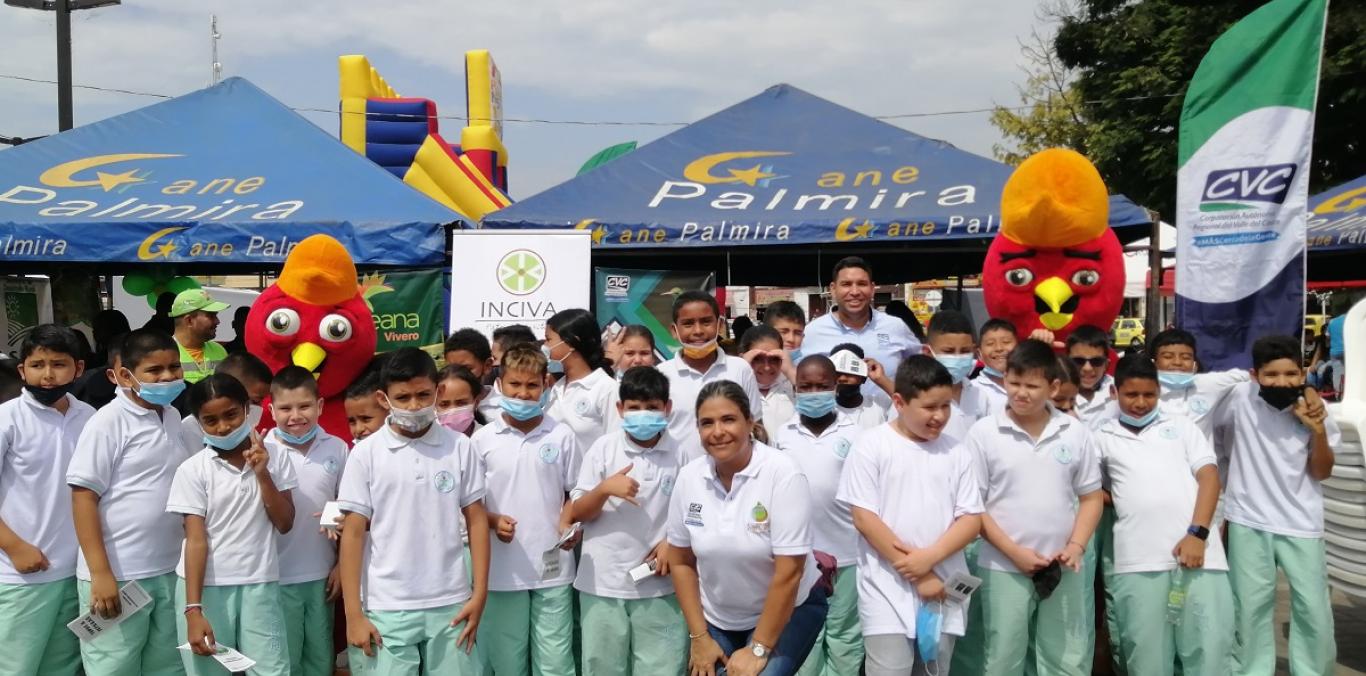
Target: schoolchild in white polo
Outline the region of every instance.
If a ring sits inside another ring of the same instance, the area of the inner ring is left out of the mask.
[[[926,353],[934,357],[949,373],[953,382],[954,400],[958,411],[965,415],[968,427],[986,412],[979,409],[987,404],[973,390],[969,377],[977,363],[977,342],[971,322],[964,314],[951,310],[941,310],[932,316],[926,329],[926,342],[924,346]]]
[[[380,383],[378,366],[373,359],[370,367],[348,386],[345,392],[343,404],[346,413],[348,428],[354,444],[379,431],[386,423],[388,411],[380,402]]]
[[[437,370],[431,357],[417,348],[403,348],[390,354],[380,371],[381,394],[391,411],[386,425],[357,444],[347,460],[337,499],[345,516],[338,555],[352,671],[382,676],[419,674],[449,676],[483,674],[482,647],[474,642],[487,598],[488,538],[486,529],[471,529],[469,548],[472,573],[467,573],[456,513],[472,523],[485,523],[483,471],[468,439],[436,423]]]
[[[815,549],[836,558],[835,590],[821,634],[798,674],[806,675],[857,673],[863,660],[863,637],[860,631],[856,577],[857,536],[848,506],[836,500],[842,471],[863,430],[852,418],[835,408],[835,365],[825,355],[810,355],[801,360],[796,369],[797,415],[775,431],[773,445],[795,461],[807,478],[812,500],[812,525]]]
[[[64,625],[80,614],[75,579],[77,551],[66,473],[77,439],[95,410],[68,393],[83,370],[82,347],[73,330],[50,323],[33,328],[21,345],[19,369],[25,389],[18,397],[0,405],[0,637],[5,637],[6,657],[0,661],[0,673],[6,676],[37,675],[71,676],[81,669],[78,640]]]
[[[681,345],[673,358],[660,364],[656,367],[669,378],[672,407],[669,429],[671,437],[679,441],[688,460],[703,456],[703,452],[696,428],[695,403],[699,392],[708,383],[725,380],[740,384],[750,402],[751,412],[755,419],[762,419],[762,402],[757,382],[749,364],[740,358],[727,355],[718,348],[720,310],[715,297],[705,291],[691,290],[678,295],[672,306],[673,332]]]
[[[479,641],[495,674],[573,674],[573,583],[576,566],[571,552],[578,538],[560,542],[572,523],[567,497],[579,470],[579,453],[572,428],[544,415],[541,403],[547,376],[545,355],[535,347],[521,344],[503,352],[500,376],[502,414],[477,432],[470,441],[485,471],[488,510],[487,523],[498,539],[492,545],[489,604],[486,619],[480,628]]]
[[[862,347],[853,343],[836,345],[830,356],[833,363],[841,364],[836,366],[836,400],[837,410],[850,418],[862,429],[870,429],[880,426],[888,420],[889,413],[890,397],[884,402],[863,392],[863,383],[868,380],[868,376],[856,372],[852,369],[841,370],[841,365],[847,363],[839,356],[844,352],[850,353],[859,359],[864,359]]]
[[[1227,630],[1234,610],[1223,549],[1212,521],[1220,487],[1212,444],[1192,421],[1184,416],[1167,416],[1159,404],[1158,371],[1145,355],[1128,355],[1118,363],[1115,374],[1119,416],[1102,424],[1096,434],[1102,465],[1118,516],[1113,528],[1114,570],[1105,580],[1115,618],[1114,629],[1119,660],[1130,674],[1171,675],[1178,663],[1185,674],[1227,673],[1232,663],[1233,632]],[[1173,598],[1180,607],[1172,610]]]
[[[762,419],[771,436],[795,415],[795,396],[793,384],[795,373],[791,353],[783,349],[784,344],[782,336],[771,326],[760,324],[746,330],[739,343],[739,354],[751,367],[758,386],[762,403]]]
[[[177,344],[167,333],[144,329],[131,332],[124,340],[120,368],[116,376],[121,390],[112,402],[94,413],[77,443],[65,480],[72,488],[73,518],[81,553],[76,566],[81,607],[107,617],[117,616],[121,608],[119,588],[135,580],[151,597],[150,604],[94,640],[81,642],[83,669],[90,676],[154,676],[185,673],[176,642],[176,622],[183,609],[174,602],[177,564],[184,532],[182,519],[165,511],[176,468],[188,457],[181,439],[180,416],[171,404],[185,389]]]
[[[652,367],[629,368],[621,380],[619,397],[624,430],[601,437],[584,455],[573,492],[572,520],[584,523],[583,547],[574,586],[579,593],[582,667],[580,673],[607,676],[643,676],[656,673],[681,673],[686,665],[687,631],[669,580],[667,548],[664,536],[669,499],[684,461],[678,443],[667,435],[669,396],[667,378]]]
[[[1113,399],[1114,381],[1107,373],[1110,363],[1109,339],[1105,332],[1091,325],[1083,325],[1076,328],[1069,336],[1066,342],[1067,355],[1077,367],[1080,375],[1080,389],[1076,401],[1078,415],[1084,422],[1101,414]]]
[[[299,366],[287,366],[274,376],[271,386],[271,413],[277,427],[266,434],[263,441],[272,458],[282,458],[291,464],[299,483],[290,493],[296,512],[290,532],[278,536],[280,596],[287,636],[290,673],[302,676],[329,676],[333,669],[333,601],[340,597],[341,589],[336,566],[336,547],[330,530],[320,529],[318,517],[328,502],[335,500],[348,452],[347,443],[323,430],[316,424],[324,406],[312,373]]]
[[[294,507],[289,493],[298,483],[292,464],[283,454],[270,455],[248,421],[249,397],[243,385],[230,375],[214,373],[196,383],[189,391],[189,404],[204,431],[205,447],[178,467],[165,510],[184,518],[185,541],[177,570],[177,601],[184,609],[177,621],[178,644],[189,644],[189,650],[180,652],[187,674],[220,674],[223,668],[212,658],[218,645],[234,648],[256,660],[252,676],[286,676],[291,673],[278,580],[277,533],[287,533],[294,524]]]
[[[1257,674],[1273,672],[1276,660],[1272,637],[1277,573],[1284,575],[1291,589],[1289,663],[1291,675],[1331,673],[1335,659],[1334,620],[1326,578],[1322,481],[1330,476],[1341,435],[1337,424],[1327,416],[1317,392],[1305,387],[1299,340],[1286,336],[1271,336],[1258,339],[1252,347],[1253,381],[1236,386],[1215,415],[1215,428],[1228,428],[1231,460],[1224,502],[1228,533],[1229,572],[1235,601],[1238,639],[1235,650],[1238,673]]]
[[[838,499],[850,508],[858,533],[858,604],[867,654],[864,671],[871,676],[899,674],[949,673],[955,639],[965,632],[968,602],[948,601],[944,584],[956,575],[968,573],[962,549],[980,532],[982,505],[971,452],[957,440],[944,436],[953,395],[951,373],[930,357],[919,355],[904,360],[897,370],[895,399],[898,417],[860,437],[841,477]]]
[[[251,403],[248,419],[252,429],[259,429],[264,411],[262,404],[269,397],[272,374],[268,366],[256,356],[246,353],[231,353],[214,368],[213,372],[231,375],[241,383],[247,391]],[[204,448],[203,431],[192,412],[182,418],[182,435],[187,453],[193,455]]]
[[[1159,333],[1149,341],[1148,351],[1152,356],[1158,371],[1163,416],[1178,415],[1189,418],[1210,439],[1214,440],[1213,415],[1236,385],[1249,381],[1249,371],[1242,369],[1197,373],[1198,366],[1195,336],[1181,329],[1168,329]]]
[[[607,369],[609,365],[604,356],[600,330],[592,314],[586,310],[574,308],[558,312],[547,320],[542,350],[547,358],[549,371],[561,371],[564,375],[550,388],[546,414],[573,429],[578,448],[586,449],[604,435],[617,388],[617,381]]]
[[[979,352],[984,365],[977,375],[965,383],[963,398],[971,402],[966,408],[976,411],[980,419],[1005,410],[1008,400],[1004,382],[1008,356],[1018,344],[1017,329],[1009,320],[993,318],[983,323],[978,333],[980,341]]]
[[[1091,434],[1080,421],[1047,406],[1059,383],[1059,366],[1050,346],[1037,340],[1023,340],[1008,358],[1006,384],[1011,398],[1006,410],[977,422],[965,442],[976,458],[985,509],[983,520],[984,540],[977,563],[982,583],[975,602],[982,604],[984,672],[992,674],[1023,674],[1026,656],[1032,654],[1033,670],[1040,674],[1075,675],[1089,673],[1094,628],[1086,619],[1082,569],[1086,545],[1100,516],[1102,496],[1098,457]]]

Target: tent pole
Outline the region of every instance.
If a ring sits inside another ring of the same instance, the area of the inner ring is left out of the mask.
[[[1160,215],[1155,211],[1147,210],[1151,223],[1149,254],[1149,283],[1147,291],[1147,308],[1145,320],[1145,335],[1150,338],[1158,333],[1164,326],[1162,322],[1163,312],[1162,304],[1161,285],[1163,275],[1161,245],[1160,239],[1161,231],[1161,222]]]

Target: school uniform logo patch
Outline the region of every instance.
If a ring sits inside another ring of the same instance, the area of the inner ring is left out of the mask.
[[[1174,426],[1168,425],[1162,427],[1159,431],[1161,437],[1166,440],[1174,440],[1178,438],[1178,432]]]
[[[590,402],[587,400],[579,400],[574,407],[575,412],[580,416],[585,416],[589,413],[591,406]]]
[[[454,490],[455,486],[455,479],[452,473],[445,470],[443,470],[436,473],[433,478],[433,484],[436,490],[441,493],[448,493]]]
[[[684,519],[685,526],[703,527],[704,525],[702,518],[702,503],[689,503],[688,512]]]
[[[1197,415],[1203,415],[1210,411],[1210,405],[1207,399],[1203,396],[1196,396],[1189,399],[1188,407],[1191,412]]]
[[[751,514],[753,522],[748,527],[751,532],[762,535],[768,533],[770,528],[769,519],[769,513],[765,506],[760,502],[756,502]]]
[[[542,445],[539,449],[538,454],[539,458],[546,464],[551,464],[555,462],[559,455],[559,448],[547,443]]]
[[[660,491],[666,496],[671,496],[675,483],[675,478],[671,476],[665,476],[661,482]]]
[[[1066,444],[1060,444],[1053,450],[1053,456],[1058,463],[1066,465],[1072,461],[1073,457],[1071,449]]]
[[[323,463],[323,468],[326,473],[334,475],[339,471],[339,464],[336,458],[330,458]]]
[[[834,451],[838,458],[845,459],[851,451],[852,444],[848,439],[841,438],[836,441]]]

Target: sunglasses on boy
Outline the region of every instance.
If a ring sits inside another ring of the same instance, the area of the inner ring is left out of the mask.
[[[1108,362],[1108,357],[1083,357],[1076,356],[1071,357],[1071,361],[1079,368],[1089,365],[1094,368],[1103,368]]]

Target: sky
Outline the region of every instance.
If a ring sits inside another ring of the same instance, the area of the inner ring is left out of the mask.
[[[838,3],[794,0],[656,2],[652,0],[519,0],[508,2],[309,0],[290,2],[258,0],[124,0],[122,5],[83,11],[73,15],[74,83],[177,96],[211,84],[210,14],[218,15],[223,76],[244,76],[291,107],[335,110],[338,96],[337,56],[363,53],[401,95],[433,99],[441,114],[464,115],[464,51],[489,48],[502,74],[504,114],[506,118],[569,121],[692,122],[784,82],[869,115],[936,113],[1019,104],[1016,86],[1024,80],[1018,42],[1039,26],[1034,0],[847,0]],[[54,13],[0,6],[0,135],[28,137],[56,132],[56,87],[5,78],[11,76],[56,80]],[[677,126],[548,124],[509,121],[504,130],[512,198],[521,199],[571,178],[583,162],[602,148],[625,141],[649,142]],[[988,157],[1000,137],[984,112],[892,119],[898,126]],[[77,89],[73,97],[77,126],[157,102],[158,98]],[[301,112],[307,119],[336,135],[336,113]],[[443,136],[458,139],[461,120],[441,120]]]

